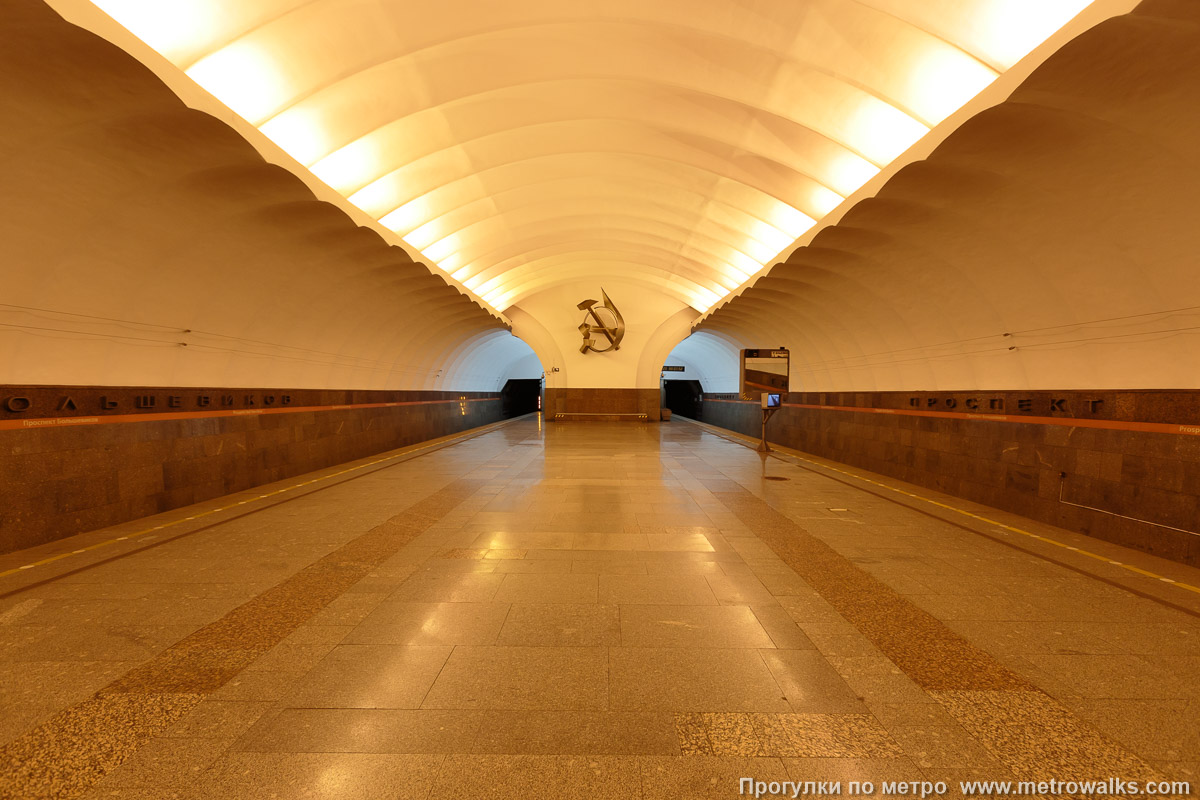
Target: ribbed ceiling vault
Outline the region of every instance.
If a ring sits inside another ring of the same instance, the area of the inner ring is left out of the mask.
[[[556,284],[596,275],[640,283],[705,311],[794,242],[902,153],[1089,4],[1089,0],[608,0],[601,2],[445,0],[436,4],[362,0],[92,0],[330,186],[500,310]]]
[[[864,200],[698,324],[676,355],[694,362],[718,360],[708,351],[723,348],[729,361],[739,348],[786,345],[791,349],[791,389],[808,391],[1199,388],[1200,376],[1200,272],[1194,267],[1200,232],[1193,220],[1200,205],[1200,161],[1195,144],[1200,122],[1200,5],[1193,0],[1145,0],[1134,12],[1107,20],[1062,46],[1002,103],[976,115],[946,138],[926,159],[902,168],[874,197]]]

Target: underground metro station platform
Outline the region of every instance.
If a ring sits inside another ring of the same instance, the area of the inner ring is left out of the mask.
[[[783,450],[761,455],[735,435],[694,422],[545,424],[533,415],[440,442],[397,450],[0,558],[4,797],[430,797],[735,798],[743,780],[821,784],[946,783],[958,796],[960,781],[1196,781],[1200,570],[821,459]]]
[[[1194,797],[1200,765],[1200,230],[1200,5],[1192,0],[709,0],[611,3],[454,0],[422,7],[396,0],[12,0],[0,15],[0,800],[392,798],[1074,797]]]

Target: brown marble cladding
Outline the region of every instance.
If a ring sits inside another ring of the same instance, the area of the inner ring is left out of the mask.
[[[135,386],[131,387],[67,386],[30,386],[0,385],[0,421],[52,417],[84,417],[134,414],[207,412],[255,409],[269,409],[436,400],[456,400],[463,396],[494,396],[469,393],[438,391],[320,390],[277,388],[176,387]]]
[[[1192,565],[1200,565],[1200,536],[1182,531],[1200,531],[1200,436],[966,419],[953,419],[784,407],[769,423],[769,439],[779,444]],[[1109,392],[1065,391],[1018,393],[953,393],[959,398],[1006,396],[1006,415],[1018,415],[1016,400],[1042,396],[1066,400],[1065,407],[1077,409],[1078,416],[1123,421],[1193,424],[1200,420],[1200,391]],[[790,393],[787,403],[908,409],[911,397],[944,399],[952,393],[871,393]],[[756,437],[760,410],[752,402],[704,402],[701,418],[706,422]],[[1080,413],[1099,397],[1108,416]],[[920,406],[924,410],[965,411],[960,400],[957,408]],[[1036,405],[1028,414],[1060,417]]]
[[[417,392],[315,392],[293,391],[293,406],[472,398],[477,402],[449,402],[378,408],[357,408],[173,420],[167,419],[78,426],[0,430],[0,552],[7,552],[153,514],[311,471],[494,422],[502,418],[500,395],[473,393]],[[159,390],[161,404],[168,391],[190,397],[200,389]],[[88,395],[77,390],[73,395],[83,416],[92,416],[78,399]],[[149,395],[154,389],[137,388],[119,391]],[[53,398],[59,397],[60,388],[48,387]],[[236,390],[238,396],[265,390]],[[203,410],[183,407],[167,411]],[[55,412],[36,416],[66,416]],[[267,390],[281,395],[287,390]]]
[[[1200,392],[1184,390],[1094,390],[1040,391],[908,392],[793,392],[787,395],[787,402],[817,405],[864,407],[963,413],[1003,414],[1124,421],[1189,424],[1200,423]]]
[[[609,388],[546,388],[545,392],[544,409],[547,419],[553,420],[556,414],[646,415],[646,421],[659,421],[661,398],[661,391],[657,389]],[[624,419],[638,421],[636,416],[612,416],[607,419],[619,420]],[[577,417],[578,421],[587,417]],[[601,420],[606,417],[594,417]]]

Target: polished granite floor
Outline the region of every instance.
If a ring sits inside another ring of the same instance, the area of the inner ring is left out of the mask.
[[[729,798],[739,796],[739,780],[816,782],[883,781],[945,781],[956,797],[962,780],[1200,780],[1200,596],[1168,581],[1200,586],[1200,571],[927,492],[868,475],[811,459],[760,455],[732,437],[680,419],[669,424],[542,423],[532,417],[346,472],[344,467],[1,558],[0,613],[0,798]]]

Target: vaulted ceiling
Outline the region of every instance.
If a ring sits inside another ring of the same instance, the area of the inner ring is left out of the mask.
[[[104,11],[295,158],[297,162],[500,311],[543,289],[588,275],[612,276],[662,291],[704,312],[734,290],[1091,2],[1087,0],[573,0],[448,0],[424,4],[384,0],[92,0]]]

